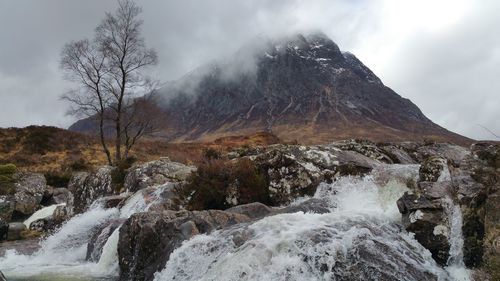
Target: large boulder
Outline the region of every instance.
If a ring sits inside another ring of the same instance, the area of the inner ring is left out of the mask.
[[[102,254],[105,245],[109,238],[117,228],[121,226],[125,219],[116,219],[105,223],[96,228],[87,246],[86,260],[93,262],[98,262]]]
[[[250,218],[244,215],[215,210],[207,211],[171,211],[139,213],[133,215],[124,223],[120,229],[118,252],[120,271],[120,280],[153,280],[154,273],[163,268],[173,250],[180,246],[182,242],[197,234],[205,233],[232,225],[250,220]]]
[[[434,259],[441,265],[446,265],[449,257],[450,243],[449,239],[451,227],[449,217],[450,204],[452,204],[451,179],[450,172],[447,159],[437,156],[432,156],[423,161],[419,171],[419,180],[412,193],[406,192],[397,202],[400,213],[402,213],[402,221],[403,225],[407,231],[415,234],[415,239],[426,248],[430,251]]]
[[[112,195],[114,192],[112,182],[112,173],[115,168],[108,166],[104,166],[91,173],[85,172],[79,172],[74,174],[69,181],[68,188],[73,195],[73,203],[72,201],[73,212],[77,214],[83,212],[97,199],[107,195]]]
[[[171,211],[138,213],[131,216],[121,227],[118,250],[120,269],[120,280],[153,280],[153,274],[164,267],[169,258],[171,253],[185,241],[198,234],[209,233],[214,230],[221,229],[240,223],[253,221],[268,216],[285,213],[303,212],[320,213],[325,213],[330,211],[326,202],[318,199],[310,199],[297,204],[282,208],[271,208],[258,202],[233,207],[224,211],[216,210],[194,211]],[[244,238],[240,237],[234,241]]]
[[[241,151],[239,153],[254,162],[259,170],[264,172],[267,178],[269,185],[269,195],[272,205],[283,205],[292,202],[295,198],[307,195],[313,195],[319,183],[325,181],[329,182],[333,181],[336,177],[346,175],[363,175],[368,173],[375,167],[382,163],[377,157],[370,154],[374,158],[363,155],[353,150],[341,150],[336,143],[331,145],[311,146],[287,145],[272,145],[264,148]]]
[[[168,182],[175,182],[184,181],[192,172],[196,170],[195,166],[190,166],[175,162],[170,161],[170,158],[165,157],[158,160],[145,163],[144,164],[136,165],[130,168],[125,178],[124,186],[126,191],[131,192],[135,192],[138,190],[148,187],[164,184]]]
[[[14,203],[15,201],[14,210],[14,216],[26,217],[34,213],[40,206],[46,186],[46,182],[45,178],[42,174],[32,173],[14,173],[15,186]]]

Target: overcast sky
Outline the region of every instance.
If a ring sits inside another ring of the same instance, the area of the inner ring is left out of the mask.
[[[263,34],[272,36],[296,30],[319,29],[326,33],[344,50],[352,52],[380,77],[385,84],[404,97],[411,99],[429,118],[448,129],[476,139],[494,139],[494,137],[479,125],[485,126],[500,135],[500,1],[494,0],[288,0],[144,0],[136,2],[143,6],[144,34],[147,44],[157,50],[160,62],[154,69],[154,76],[163,81],[174,80],[201,64],[232,53],[249,40]],[[0,127],[23,126],[34,124],[43,124],[67,127],[74,120],[65,114],[66,106],[58,97],[71,86],[63,80],[58,65],[60,50],[66,42],[92,36],[94,29],[106,11],[113,11],[116,6],[115,0],[0,0]]]

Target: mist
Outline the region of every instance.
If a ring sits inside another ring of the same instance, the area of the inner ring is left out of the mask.
[[[475,139],[490,139],[495,137],[480,126],[484,126],[500,134],[500,125],[497,121],[500,107],[497,90],[500,86],[500,82],[496,77],[500,71],[500,39],[498,35],[500,2],[491,0],[482,1],[462,0],[424,1],[368,0],[304,1],[267,0],[245,1],[218,0],[214,1],[172,1],[147,0],[138,2],[143,8],[143,32],[148,46],[157,49],[160,64],[148,74],[165,83],[174,81],[201,66],[224,60],[245,45],[262,36],[271,38],[308,30],[321,30],[336,42],[342,50],[352,52],[391,88],[404,97],[411,99],[431,120],[448,129]],[[0,127],[40,124],[68,127],[75,120],[65,114],[67,107],[58,97],[71,86],[63,78],[58,66],[61,48],[66,42],[92,36],[94,29],[106,11],[113,11],[117,2],[96,0],[82,1],[45,0],[0,1],[0,24],[5,27],[0,30]],[[245,59],[239,63],[245,71],[252,71],[252,59]]]

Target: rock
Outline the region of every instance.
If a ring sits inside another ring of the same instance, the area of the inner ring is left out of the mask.
[[[311,213],[322,214],[331,212],[329,206],[327,202],[321,199],[313,198],[303,201],[298,204],[294,204],[280,209],[273,212],[277,214],[282,213],[294,213],[298,212]]]
[[[1,218],[0,219],[0,241],[6,240],[7,238],[9,228],[9,224]]]
[[[77,214],[85,211],[95,200],[104,196],[113,194],[112,181],[112,172],[115,168],[108,166],[103,166],[96,171],[91,173],[85,172],[80,172],[73,174],[68,184],[68,188],[73,195],[73,212]]]
[[[118,194],[120,195],[116,195],[106,196],[100,199],[100,202],[103,202],[105,208],[112,208],[117,207],[122,203],[126,201],[130,196],[129,194]]]
[[[387,155],[387,151],[385,151],[376,146],[375,143],[368,140],[361,140],[349,140],[338,142],[333,143],[334,146],[344,151],[354,151],[372,159],[385,163],[390,164],[394,163],[393,159]]]
[[[445,265],[448,259],[450,245],[448,240],[449,226],[446,215],[444,211],[444,207],[436,200],[430,200],[424,197],[419,197],[413,194],[405,193],[397,202],[398,208],[403,215],[402,220],[403,225],[406,230],[415,234],[415,239],[426,248],[430,251],[434,259],[441,265]]]
[[[13,178],[16,182],[15,185],[15,190],[14,199],[15,203],[14,208],[14,212],[21,217],[28,216],[32,214],[40,207],[40,203],[43,197],[44,191],[46,187],[46,182],[45,178],[42,174],[32,173],[16,173]]]
[[[269,207],[264,204],[257,202],[253,202],[255,203],[252,203],[241,205],[236,206],[225,210],[227,212],[240,214],[245,215],[251,219],[255,219],[262,218],[273,213],[273,209]]]
[[[193,166],[189,166],[179,163],[170,161],[170,159],[166,157],[158,160],[134,166],[130,168],[125,178],[124,186],[126,191],[131,192],[135,192],[140,189],[153,186],[160,185],[170,182],[175,182],[184,181],[192,172],[197,169]]]
[[[124,223],[120,229],[118,252],[120,271],[120,280],[153,280],[154,274],[156,272],[164,267],[174,249],[180,246],[182,242],[197,234],[205,233],[239,223],[245,222],[251,219],[245,215],[216,210],[210,210],[208,211],[173,211],[138,213],[133,215]]]
[[[416,162],[407,151],[401,145],[391,144],[389,145],[384,145],[380,147],[383,153],[387,155],[391,159],[394,164],[417,164],[417,160]]]
[[[296,198],[308,195],[313,195],[319,183],[325,181],[329,182],[342,175],[363,175],[369,172],[375,167],[381,164],[381,162],[363,155],[355,151],[343,151],[337,147],[338,143],[333,145],[315,146],[283,145],[273,145],[263,148],[246,151],[241,153],[247,158],[254,162],[258,169],[266,173],[269,184],[269,192],[271,205],[277,206],[287,204],[291,202]],[[238,198],[229,198],[230,201],[239,202]]]
[[[2,195],[1,197],[0,195],[0,219],[2,219],[7,222],[10,222],[11,220],[14,209],[15,204],[13,196],[6,195]]]
[[[106,223],[97,228],[94,234],[87,245],[86,261],[98,262],[102,254],[103,248],[111,234],[124,222],[124,219],[118,219],[120,220],[115,220]]]
[[[446,143],[433,143],[427,144],[417,147],[415,151],[415,155],[418,161],[418,162],[422,162],[427,158],[431,156],[437,156],[445,159],[449,161],[453,165],[457,165],[471,152],[467,148],[460,146],[452,144]]]
[[[53,191],[51,204],[67,204],[72,201],[72,193],[66,188],[54,188]]]
[[[22,233],[23,232],[27,229],[25,225],[23,223],[19,222],[15,222],[9,224],[7,239],[10,240],[18,240],[23,238]]]
[[[427,181],[432,182],[443,181],[447,181],[451,180],[450,173],[449,168],[448,170],[447,160],[441,157],[435,156],[431,156],[422,162],[419,172],[419,177],[420,175],[419,181]]]
[[[68,207],[67,205],[59,205],[61,206],[57,206],[52,215],[52,218],[55,223],[59,225],[70,218],[72,215],[71,211]]]

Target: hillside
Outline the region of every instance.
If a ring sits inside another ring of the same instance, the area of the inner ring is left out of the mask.
[[[31,126],[24,128],[14,128],[0,129],[0,164],[14,163],[20,170],[64,176],[74,171],[92,169],[106,164],[106,159],[98,140],[92,136],[54,127],[42,126]],[[188,164],[199,162],[204,152],[209,148],[218,151],[225,151],[244,146],[267,145],[281,142],[276,136],[266,133],[259,133],[249,136],[236,136],[219,139],[209,143],[180,143],[174,144],[159,140],[144,140],[137,144],[131,154],[135,161],[142,162],[153,160],[166,156],[175,161]]]

